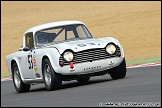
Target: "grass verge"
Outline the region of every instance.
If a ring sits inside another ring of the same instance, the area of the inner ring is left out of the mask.
[[[150,63],[161,62],[161,57],[156,57],[154,58],[148,58],[135,60],[130,60],[126,61],[127,67],[128,65],[139,64]]]

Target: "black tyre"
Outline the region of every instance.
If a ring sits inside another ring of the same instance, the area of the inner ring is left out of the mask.
[[[84,78],[79,78],[76,80],[80,83],[87,82],[90,78],[91,77],[86,77]]]
[[[19,71],[19,69],[16,63],[13,63],[12,68],[12,73],[13,83],[15,88],[18,93],[28,92],[30,89],[30,84],[26,84],[22,81]]]
[[[43,71],[42,69],[43,73],[44,83],[45,83],[46,89],[50,91],[55,89],[59,89],[61,87],[62,83],[62,79],[60,74],[58,74],[55,72],[54,71],[49,60],[47,59],[46,58],[43,62]]]
[[[110,75],[113,79],[117,79],[124,78],[126,75],[126,65],[125,58],[124,58],[120,65],[116,67],[111,70]]]

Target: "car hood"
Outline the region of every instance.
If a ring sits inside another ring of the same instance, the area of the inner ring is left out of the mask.
[[[74,51],[75,52],[77,52],[89,49],[99,48],[103,48],[110,42],[114,41],[114,39],[112,38],[89,38],[91,39],[87,38],[89,39],[84,39],[72,41],[57,43],[58,44],[52,44],[52,43],[45,46],[45,47],[52,48],[57,48],[59,51],[61,55],[66,49],[70,49]]]

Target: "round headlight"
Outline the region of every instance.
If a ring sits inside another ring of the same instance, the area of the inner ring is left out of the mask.
[[[110,53],[110,55],[115,53],[116,52],[116,48],[113,44],[109,44],[108,46],[107,44],[106,51],[109,55]]]
[[[69,62],[73,60],[74,55],[73,54],[71,51],[66,51],[63,56],[64,59]]]

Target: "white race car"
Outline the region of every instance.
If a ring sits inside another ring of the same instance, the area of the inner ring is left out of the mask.
[[[10,74],[13,79],[13,83],[15,88],[18,93],[25,92],[29,91],[31,84],[45,83],[47,90],[51,90],[58,89],[62,86],[62,81],[76,80],[80,83],[88,81],[92,76],[96,76],[108,74],[114,79],[124,78],[126,75],[126,64],[123,49],[121,45],[118,40],[112,37],[100,38],[93,38],[92,36],[86,27],[85,24],[79,21],[58,21],[60,22],[55,22],[44,24],[31,28],[24,33],[23,38],[23,44],[21,48],[16,52],[6,56],[6,61],[8,69]]]

